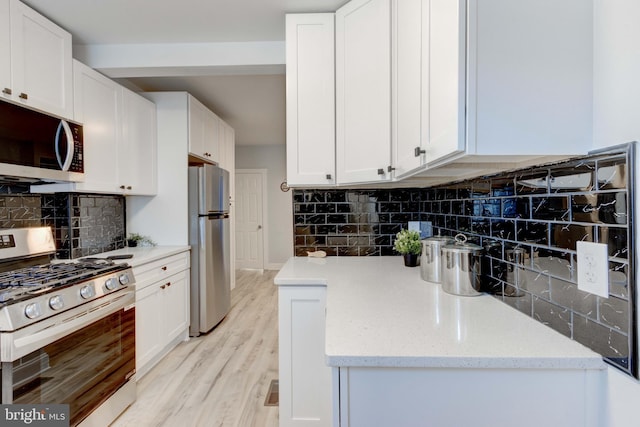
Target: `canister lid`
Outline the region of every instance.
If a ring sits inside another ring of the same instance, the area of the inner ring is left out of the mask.
[[[484,250],[481,246],[471,243],[467,243],[467,239],[465,235],[461,234],[455,235],[455,241],[454,243],[443,246],[442,251],[445,252],[449,252],[470,254],[479,254]]]

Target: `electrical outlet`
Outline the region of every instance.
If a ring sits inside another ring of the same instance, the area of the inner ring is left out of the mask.
[[[608,298],[609,292],[608,248],[606,244],[578,241],[576,246],[577,254],[577,264],[578,286],[580,290]]]

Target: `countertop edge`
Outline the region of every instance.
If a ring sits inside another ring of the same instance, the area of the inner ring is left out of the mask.
[[[382,368],[409,368],[436,369],[441,368],[464,369],[528,369],[551,370],[603,370],[607,367],[601,357],[583,358],[543,358],[503,357],[434,357],[381,357],[333,356],[325,355],[325,362],[329,367],[338,368],[365,368],[369,367]]]

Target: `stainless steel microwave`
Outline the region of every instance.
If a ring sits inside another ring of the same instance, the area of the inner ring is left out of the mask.
[[[0,179],[5,182],[79,182],[84,180],[83,147],[83,133],[81,125],[4,101],[0,101]]]

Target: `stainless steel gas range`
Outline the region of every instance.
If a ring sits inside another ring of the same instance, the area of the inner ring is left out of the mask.
[[[0,350],[2,403],[37,404],[65,403],[70,405],[70,425],[106,426],[135,400],[135,321],[134,275],[128,264],[107,259],[83,259],[72,262],[50,261],[56,249],[51,229],[47,227],[0,230]]]

